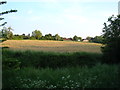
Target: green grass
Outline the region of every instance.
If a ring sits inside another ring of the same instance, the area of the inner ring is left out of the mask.
[[[98,64],[97,65],[91,68],[85,67],[76,67],[56,69],[44,68],[46,69],[38,69],[30,67],[27,67],[16,71],[16,70],[7,71],[3,71],[3,88],[51,88],[49,89],[56,88],[76,88],[111,88],[116,88],[120,87],[118,78],[120,77],[118,74],[118,65],[109,65],[103,64],[105,65]]]
[[[88,88],[120,88],[120,66],[119,64],[113,65],[101,64],[102,60],[102,54],[90,53],[81,52],[69,53],[57,53],[29,51],[13,51],[5,49],[3,49],[2,54],[2,62],[3,70],[2,75],[3,80],[2,81],[3,89],[6,88],[13,88],[11,89],[18,88],[45,88],[49,89],[56,88],[64,88],[77,89],[83,88],[81,89]]]
[[[6,63],[7,60],[8,63],[12,61],[11,60],[16,62],[16,59],[20,64],[21,62],[20,67],[20,68],[24,67],[28,67],[43,68],[49,67],[50,68],[56,68],[67,67],[82,66],[86,66],[84,65],[90,66],[95,65],[97,63],[101,62],[102,54],[90,53],[81,52],[71,53],[55,53],[45,52],[29,51],[18,51],[4,50],[3,48],[3,63]]]

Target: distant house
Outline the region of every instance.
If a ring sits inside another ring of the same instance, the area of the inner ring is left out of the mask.
[[[82,39],[83,42],[88,42],[90,41],[86,39]]]
[[[63,38],[63,41],[72,41],[72,38]]]

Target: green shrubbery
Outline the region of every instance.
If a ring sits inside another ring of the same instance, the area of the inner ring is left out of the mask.
[[[8,58],[12,58],[18,60],[20,62],[21,62],[20,68],[21,67],[32,67],[30,66],[37,68],[47,68],[45,67],[54,68],[70,67],[79,66],[83,66],[87,65],[88,66],[92,66],[99,62],[101,62],[102,55],[101,54],[89,53],[78,53],[80,52],[72,53],[57,53],[43,52],[27,51],[17,51],[3,50],[3,61],[7,59]]]

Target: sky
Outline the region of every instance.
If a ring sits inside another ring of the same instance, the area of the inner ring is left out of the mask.
[[[118,1],[120,0],[7,0],[7,4],[1,5],[0,8],[0,12],[1,10],[4,11],[14,9],[18,10],[18,12],[4,15],[2,17],[6,18],[1,23],[5,21],[7,21],[7,23],[6,27],[7,27],[11,26],[14,30],[13,33],[16,34],[21,34],[25,33],[26,35],[30,33],[31,35],[33,30],[39,30],[41,31],[43,35],[51,33],[53,35],[58,34],[62,37],[68,37],[66,38],[72,37],[75,35],[79,36],[80,37],[85,38],[88,36],[95,37],[93,36],[98,36],[102,34],[102,29],[104,26],[104,22],[107,22],[108,18],[113,15],[115,15],[115,17],[118,13]]]

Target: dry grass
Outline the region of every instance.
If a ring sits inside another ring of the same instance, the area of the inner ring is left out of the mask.
[[[101,45],[102,44],[92,43],[79,42],[65,41],[55,41],[39,40],[8,40],[2,43],[1,44],[0,46],[5,47],[11,47],[8,49],[17,50],[32,50],[43,51],[58,52],[90,52],[101,53],[100,49]]]

